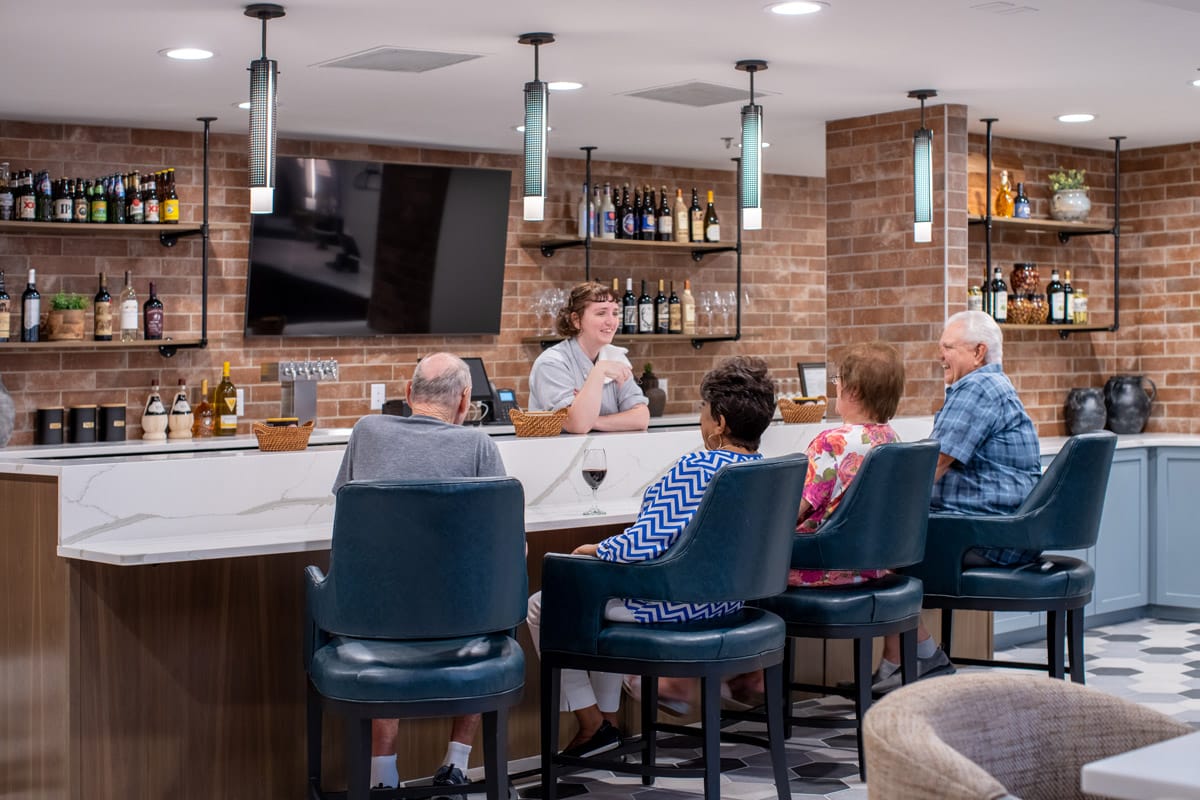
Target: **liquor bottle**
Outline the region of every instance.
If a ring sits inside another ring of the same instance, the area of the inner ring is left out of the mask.
[[[704,241],[712,243],[720,241],[720,227],[718,218],[714,204],[714,192],[709,190],[707,196],[707,208],[704,220]]]
[[[1063,286],[1059,279],[1058,269],[1052,269],[1050,281],[1047,285],[1046,292],[1049,308],[1048,323],[1053,324],[1064,324],[1065,318],[1065,306],[1063,290]]]
[[[614,218],[614,239],[625,239],[624,228],[624,221],[625,205],[621,195],[621,189],[614,185],[613,190]]]
[[[138,331],[138,305],[137,296],[131,282],[131,272],[127,270],[125,274],[125,284],[121,294],[120,305],[120,341],[136,341]]]
[[[80,178],[76,180],[76,186],[75,193],[72,199],[73,205],[73,216],[72,221],[78,223],[85,223],[89,221],[91,181],[85,182]]]
[[[638,299],[638,333],[643,334],[654,333],[655,313],[654,302],[646,290],[646,281],[643,279],[641,283],[641,294]]]
[[[644,189],[643,194],[643,204],[641,221],[641,235],[643,240],[648,241],[654,241],[657,236],[657,211],[654,193],[650,186],[646,185]]]
[[[664,292],[664,280],[660,279],[658,283],[658,293],[655,298],[654,304],[655,312],[655,322],[654,333],[661,334],[665,334],[669,333],[670,316],[668,299]]]
[[[629,197],[629,184],[626,183],[623,190],[621,212],[621,225],[619,238],[632,240],[637,238],[637,226],[635,214],[636,211]]]
[[[160,223],[160,206],[156,188],[155,177],[153,173],[149,173],[147,177],[147,182],[143,194],[144,216],[144,223]]]
[[[71,222],[74,210],[71,194],[68,190],[68,183],[67,179],[63,178],[55,184],[53,196],[53,205],[54,221],[59,222]]]
[[[612,239],[616,238],[616,210],[612,199],[610,186],[607,182],[604,186],[599,213],[600,219],[599,233],[601,238],[608,239]]]
[[[696,311],[695,300],[691,292],[690,285],[690,280],[685,280],[684,291],[681,301],[682,309],[682,333],[686,335],[691,335],[695,334],[696,324]]]
[[[588,237],[588,186],[586,182],[582,184],[581,196],[577,208],[577,238],[584,239]]]
[[[208,379],[202,379],[198,403],[193,407],[193,422],[192,431],[193,437],[200,438],[210,437],[214,435],[214,414],[213,407],[209,402],[209,396]]]
[[[135,170],[129,177],[127,204],[127,219],[130,224],[142,224],[145,220],[144,202],[142,198],[140,184],[140,172]]]
[[[1075,288],[1070,283],[1070,270],[1067,270],[1067,277],[1063,279],[1062,286],[1062,325],[1075,325]]]
[[[1018,182],[1016,196],[1013,202],[1013,216],[1016,218],[1028,219],[1031,215],[1031,208],[1029,200],[1025,193],[1023,182]]]
[[[108,202],[103,179],[98,179],[92,188],[92,193],[90,204],[89,221],[93,223],[103,223],[107,222]]]
[[[144,338],[148,340],[161,340],[163,336],[163,304],[156,294],[154,282],[150,282],[149,297],[143,306]]]
[[[643,239],[642,221],[643,209],[643,198],[640,187],[634,187],[634,200],[632,213],[633,225],[633,234],[628,238],[639,240]]]
[[[113,175],[113,190],[112,199],[109,210],[109,222],[124,224],[126,223],[126,195],[123,176],[119,174]]]
[[[1001,170],[1000,184],[996,193],[993,205],[993,215],[997,217],[1007,218],[1012,217],[1014,212],[1013,205],[1013,196],[1007,170]]]
[[[146,403],[141,422],[143,433],[142,438],[146,440],[165,440],[168,423],[168,415],[167,410],[161,398],[157,376],[152,383],[152,389]]]
[[[689,218],[688,209],[683,200],[681,188],[677,188],[676,193],[673,210],[674,220],[674,241],[684,243],[689,242]]]
[[[600,217],[600,204],[599,189],[598,185],[593,185],[592,194],[589,204],[589,210],[588,223],[590,227],[589,234],[590,238],[600,238],[602,227],[602,221]]]
[[[10,338],[11,314],[11,299],[5,288],[4,273],[0,270],[0,342],[8,342]]]
[[[10,177],[9,162],[0,162],[0,220],[13,220],[15,213],[15,200],[10,181]]]
[[[21,342],[39,342],[40,304],[40,295],[36,288],[36,271],[33,267],[29,269],[27,286],[22,296]]]
[[[691,242],[700,242],[704,241],[704,213],[699,203],[697,189],[693,186],[692,193],[691,204],[689,210],[689,236],[688,240]]]
[[[112,314],[112,299],[107,287],[105,274],[101,273],[99,277],[99,288],[94,298],[93,309],[94,331],[94,341],[111,341],[113,337]]]
[[[670,242],[673,238],[673,216],[669,203],[665,184],[660,191],[660,205],[657,217],[657,241]]]
[[[983,311],[983,295],[980,287],[973,286],[968,289],[967,306],[967,310],[972,311]]]
[[[171,224],[177,224],[180,219],[180,206],[175,184],[175,173],[174,168],[170,168],[165,172],[166,188],[160,208],[161,222]]]
[[[993,279],[991,283],[992,315],[997,323],[1005,323],[1007,319],[1007,313],[1008,297],[1007,286],[1002,277],[1001,268],[997,266],[994,270]]]
[[[622,334],[627,335],[636,334],[638,331],[638,304],[637,299],[633,292],[633,278],[627,278],[626,285],[626,290],[622,300]]]
[[[1088,301],[1087,294],[1083,286],[1078,286],[1073,289],[1071,305],[1074,324],[1087,324],[1089,320],[1088,315]]]
[[[230,379],[230,370],[229,361],[224,361],[223,366],[222,378],[214,393],[215,416],[214,421],[214,436],[231,436],[236,435],[238,415],[236,388]]]
[[[668,304],[669,317],[668,332],[672,334],[681,334],[683,331],[682,312],[682,308],[679,296],[676,293],[673,280],[670,287],[671,288]]]
[[[170,407],[168,423],[168,439],[181,439],[192,438],[192,430],[194,419],[192,409],[188,400],[186,382],[182,378],[178,380],[178,385]]]

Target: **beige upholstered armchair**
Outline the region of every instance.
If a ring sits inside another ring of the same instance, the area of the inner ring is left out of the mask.
[[[1155,711],[1078,684],[1043,677],[978,672],[923,681],[897,690],[873,706],[864,719],[864,735],[868,772],[868,795],[871,800],[982,800],[1066,800],[1091,797],[1080,791],[1080,771],[1083,764],[1193,731],[1189,726]]]

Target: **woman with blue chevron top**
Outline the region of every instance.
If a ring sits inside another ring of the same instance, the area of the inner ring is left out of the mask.
[[[573,553],[623,563],[653,560],[668,551],[696,512],[708,483],[723,465],[763,458],[757,451],[761,437],[774,413],[774,388],[765,362],[759,358],[733,357],[708,372],[701,381],[700,430],[705,449],[683,455],[664,476],[646,490],[636,521],[622,532],[595,544],[580,545]],[[580,729],[563,753],[581,757],[617,748],[622,741],[615,725],[623,675],[562,670],[562,707],[575,713]],[[628,598],[609,600],[604,613],[608,620],[641,623],[681,622],[716,617],[740,610],[741,602],[691,604]],[[540,641],[541,592],[530,597],[527,620],[536,649]]]

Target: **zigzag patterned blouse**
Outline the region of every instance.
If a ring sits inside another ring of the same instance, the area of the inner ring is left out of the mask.
[[[602,541],[597,547],[597,557],[622,564],[655,559],[670,548],[696,512],[705,489],[718,469],[728,464],[761,459],[762,454],[741,454],[723,450],[705,450],[687,454],[680,458],[664,476],[645,491],[637,520],[623,532]],[[737,611],[744,605],[738,601],[699,604],[627,599],[622,601],[638,623],[679,622],[717,617]]]

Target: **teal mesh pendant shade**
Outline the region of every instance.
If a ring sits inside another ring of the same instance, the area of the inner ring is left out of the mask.
[[[524,139],[524,219],[530,221],[540,221],[544,219],[544,204],[546,192],[547,165],[548,104],[549,94],[547,84],[538,79],[525,84],[524,94],[525,104]]]
[[[925,127],[924,112],[924,105],[927,98],[936,96],[936,91],[924,89],[909,92],[909,97],[918,98],[921,102],[921,124],[913,137],[913,159],[914,243],[929,243],[932,238],[933,204],[933,182],[932,173],[933,151],[933,132]]]
[[[741,226],[746,230],[757,230],[762,228],[762,147],[763,107],[754,103],[754,80],[755,72],[767,70],[767,62],[762,60],[743,60],[736,62],[735,68],[749,73],[750,81],[749,103],[741,108],[741,144],[740,189]]]
[[[268,20],[283,17],[286,13],[283,7],[272,3],[246,5],[244,15],[260,20],[262,33],[262,49],[260,58],[251,62],[248,157],[248,181],[251,197],[251,213],[271,213],[273,209],[273,193],[275,184],[277,137],[277,62],[268,58],[266,52],[266,24]]]

